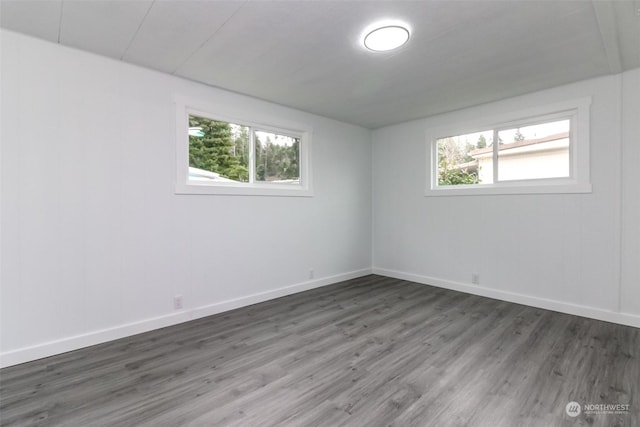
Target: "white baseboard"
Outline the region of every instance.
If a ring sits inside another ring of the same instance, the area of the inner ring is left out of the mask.
[[[277,298],[320,287],[372,274],[372,269],[364,269],[312,280],[289,286],[254,294],[247,296],[221,302],[195,308],[191,310],[191,320],[200,318],[242,307]]]
[[[371,274],[371,269],[364,269],[336,275],[329,276],[234,299],[185,310],[135,322],[64,338],[14,350],[0,353],[0,368],[11,366],[66,352],[165,327],[223,312],[296,293]]]
[[[482,286],[446,280],[398,271],[374,267],[372,270],[373,274],[400,279],[433,286],[462,292],[535,307],[614,323],[640,328],[640,316],[635,314],[610,311],[588,306],[569,303],[489,288]]]

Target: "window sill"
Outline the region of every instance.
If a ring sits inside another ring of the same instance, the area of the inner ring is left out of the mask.
[[[425,193],[425,197],[442,196],[471,196],[494,195],[516,195],[539,194],[578,194],[591,193],[592,189],[591,184],[569,184],[547,185],[509,185],[505,184],[497,185],[492,185],[488,184],[479,186],[455,186],[455,188],[446,188],[428,189]]]
[[[180,195],[219,195],[242,196],[268,196],[291,197],[313,197],[313,190],[299,186],[294,187],[286,185],[268,185],[253,184],[231,185],[189,184],[176,184],[175,194]]]

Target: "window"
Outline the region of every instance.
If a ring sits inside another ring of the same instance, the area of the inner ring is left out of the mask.
[[[299,163],[300,138],[296,137],[258,130],[254,132],[255,170],[255,182],[264,182],[294,184],[300,184]]]
[[[439,131],[431,141],[431,175],[427,195],[555,193],[590,192],[588,164],[588,113],[589,100],[581,100],[566,104],[558,105],[556,112],[533,115],[526,115],[531,112],[540,113],[541,109],[502,116],[496,120],[486,120],[498,124],[478,126],[470,132],[458,133]]]
[[[178,136],[178,179],[176,192],[180,194],[216,194],[290,196],[310,196],[309,168],[310,132],[289,130],[268,126],[254,124],[243,121],[223,119],[214,114],[207,113],[179,104],[177,128]]]
[[[567,119],[508,129],[497,131],[498,147],[497,182],[507,181],[556,178],[570,178],[570,125],[571,119]],[[487,169],[492,169],[488,164]]]

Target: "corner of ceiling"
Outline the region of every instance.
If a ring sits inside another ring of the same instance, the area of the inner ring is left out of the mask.
[[[608,2],[592,0],[592,4],[594,9],[596,20],[598,24],[600,35],[606,55],[611,74],[617,74],[623,71],[622,59],[620,51],[619,38],[616,21],[614,7],[614,2]]]

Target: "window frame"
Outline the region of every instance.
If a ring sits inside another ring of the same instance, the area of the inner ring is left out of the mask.
[[[591,193],[592,189],[590,181],[589,160],[590,147],[589,136],[589,125],[591,97],[579,99],[490,116],[471,121],[464,124],[455,124],[434,128],[427,131],[427,159],[428,163],[425,196],[491,195],[518,194]],[[471,184],[438,186],[438,140],[453,135],[463,135],[488,130],[493,131],[495,142],[500,131],[564,119],[570,119],[569,170],[569,177],[564,177],[498,181],[499,153],[498,144],[493,144],[493,172],[494,182],[490,184]]]
[[[301,130],[304,126],[283,126],[261,123],[243,118],[236,118],[217,112],[218,108],[197,101],[182,99],[176,99],[176,171],[175,194],[223,195],[309,197],[314,196],[311,184],[311,145],[312,133],[311,129]],[[250,131],[249,164],[250,182],[218,182],[196,181],[189,179],[189,115],[202,117],[214,120],[249,127]],[[300,139],[299,150],[299,162],[300,184],[255,182],[255,170],[251,170],[255,163],[255,147],[254,134],[257,130]]]

